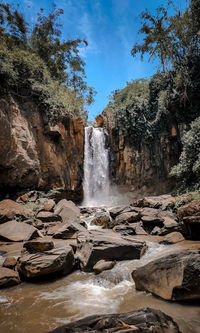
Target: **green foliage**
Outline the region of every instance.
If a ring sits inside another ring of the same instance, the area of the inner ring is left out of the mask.
[[[40,109],[46,114],[50,122],[61,120],[68,116],[78,116],[83,108],[84,101],[83,98],[77,97],[76,92],[70,90],[67,86],[61,85],[56,81],[52,79],[44,62],[36,55],[27,50],[15,49],[9,50],[6,45],[1,44],[0,53],[0,67],[1,89],[1,94],[5,93],[9,91],[18,98],[29,97],[34,98],[39,105]]]
[[[0,4],[0,64],[1,94],[14,93],[16,97],[31,96],[37,101],[42,111],[46,113],[50,121],[54,121],[61,120],[70,115],[82,115],[87,119],[87,113],[85,107],[93,102],[95,93],[93,88],[87,86],[85,72],[84,68],[85,64],[79,54],[79,49],[82,45],[87,46],[87,42],[81,39],[62,41],[61,36],[61,25],[57,23],[59,16],[63,14],[63,9],[57,9],[55,5],[49,15],[44,15],[43,9],[41,9],[36,22],[32,29],[25,20],[24,15],[20,13],[8,4]]]
[[[178,187],[180,191],[188,191],[192,189],[199,190],[200,188],[200,116],[196,120],[191,123],[191,129],[184,134],[182,141],[183,145],[183,149],[181,154],[180,159],[178,164],[172,168],[171,175],[176,176],[180,182]]]

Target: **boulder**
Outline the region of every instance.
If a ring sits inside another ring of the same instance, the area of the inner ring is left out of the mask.
[[[10,221],[0,225],[0,239],[2,240],[9,241],[13,241],[17,242],[21,241],[28,240],[39,237],[40,236],[40,232],[35,228],[27,223],[14,221]]]
[[[184,241],[185,239],[181,233],[177,232],[174,232],[170,233],[163,238],[160,242],[160,243],[167,244],[175,244],[179,242]]]
[[[98,274],[102,272],[103,271],[112,269],[115,266],[116,262],[117,261],[109,261],[102,260],[98,261],[93,267],[93,271],[94,269],[95,274]]]
[[[47,199],[44,203],[42,208],[43,208],[44,211],[48,211],[49,212],[53,211],[53,209],[55,205],[55,201],[52,199]]]
[[[52,213],[53,212],[44,211],[40,211],[37,215],[37,219],[43,222],[43,223],[50,222],[57,222],[62,221],[62,219],[60,215]]]
[[[147,233],[143,228],[141,225],[136,225],[135,228],[135,234],[138,235],[147,235]]]
[[[178,326],[171,317],[158,310],[147,308],[142,309],[138,310],[127,313],[115,314],[95,315],[87,317],[82,319],[65,325],[64,325],[46,333],[85,333],[89,332],[94,333],[104,332],[109,333],[116,332],[132,333],[130,332],[141,333],[153,333],[151,332],[160,333],[180,333]]]
[[[107,215],[104,213],[96,213],[96,216],[91,220],[91,224],[92,224],[105,227],[109,224],[110,220],[110,219],[109,215]]]
[[[0,288],[3,288],[19,284],[21,281],[18,272],[15,271],[11,269],[3,267],[0,267]]]
[[[157,217],[159,213],[159,210],[157,209],[145,207],[146,208],[142,208],[140,211],[140,215],[143,217],[144,216],[150,216]]]
[[[75,221],[71,221],[73,222],[68,222],[63,225],[58,229],[56,231],[53,236],[53,238],[64,239],[77,238],[78,232],[84,231],[87,229],[84,227],[79,223]]]
[[[136,289],[139,290],[150,292],[166,300],[178,301],[193,300],[200,300],[200,250],[188,250],[176,254],[172,254],[161,258],[151,262],[146,265],[139,268],[132,272],[132,276],[135,282]]]
[[[27,279],[37,278],[39,277],[51,275],[54,273],[60,273],[61,275],[65,275],[70,274],[72,270],[74,265],[74,254],[72,249],[69,245],[65,247],[58,247],[48,251],[44,252],[37,252],[33,253],[25,252],[22,255],[18,260],[17,267],[19,272]]]
[[[54,248],[54,244],[53,241],[36,240],[31,240],[33,241],[28,241],[24,243],[23,247],[27,249],[30,252],[43,252],[51,250]]]
[[[163,210],[167,209],[167,208],[174,200],[174,198],[170,195],[159,195],[161,196],[156,196],[146,197],[141,199],[137,201],[135,205],[138,207],[143,207],[158,208],[156,209],[160,208]]]
[[[10,269],[14,269],[14,267],[15,267],[17,263],[17,259],[14,257],[8,257],[4,260],[3,265],[3,267],[10,268]]]
[[[3,223],[8,222],[6,221],[12,220],[16,217],[18,217],[22,219],[26,219],[31,213],[31,211],[27,209],[20,204],[12,200],[7,199],[0,202],[0,224]]]
[[[114,223],[115,225],[120,224],[127,223],[136,222],[140,220],[140,213],[138,212],[134,212],[134,211],[132,212],[128,212],[120,214],[115,218]]]
[[[79,219],[80,215],[80,209],[71,201],[67,201],[66,199],[62,199],[64,200],[59,201],[57,205],[54,208],[54,213],[61,216],[64,223]]]
[[[86,233],[79,232],[78,239],[77,256],[80,261],[80,265],[83,270],[88,271],[92,271],[93,267],[99,260],[103,259],[107,261],[120,260],[125,260],[138,259],[142,256],[145,251],[147,247],[145,242],[139,241],[131,237],[123,237],[118,233],[113,232],[109,230],[103,230],[99,231],[93,230]]]
[[[109,209],[109,213],[112,218],[114,219],[120,214],[124,211],[124,209],[131,207],[129,206],[116,206],[118,207],[113,207]]]
[[[122,235],[126,236],[130,235],[134,235],[136,234],[135,229],[135,227],[129,225],[119,224],[121,225],[116,225],[113,229],[113,231],[118,232]]]
[[[200,215],[200,199],[199,201],[195,201],[185,205],[179,208],[178,207],[177,214],[180,219],[182,219],[187,216],[191,216],[198,215],[196,216]]]
[[[183,218],[183,222],[186,228],[186,232],[190,239],[196,240],[200,240],[200,215],[198,216],[188,216]]]

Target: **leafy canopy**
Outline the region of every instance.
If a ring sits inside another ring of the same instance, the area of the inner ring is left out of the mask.
[[[27,88],[29,96],[31,91],[32,95],[37,96],[44,109],[49,105],[49,118],[59,119],[58,107],[55,108],[55,104],[65,110],[65,114],[77,114],[77,110],[85,115],[85,105],[89,105],[93,102],[95,93],[93,88],[87,86],[84,66],[86,65],[79,55],[79,48],[87,45],[87,41],[79,39],[63,41],[61,31],[62,25],[57,23],[59,18],[63,13],[63,9],[57,9],[54,4],[51,12],[46,16],[42,8],[38,14],[36,22],[32,28],[25,20],[24,15],[8,4],[0,4],[0,44],[1,48],[0,55],[0,77],[3,83],[1,88],[2,92],[11,89],[16,93],[17,88]],[[55,116],[52,115],[55,111]]]

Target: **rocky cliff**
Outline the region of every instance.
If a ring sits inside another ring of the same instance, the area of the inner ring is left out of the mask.
[[[181,151],[180,132],[178,128],[172,127],[170,134],[161,136],[158,132],[158,138],[152,142],[148,144],[141,143],[139,146],[135,146],[130,142],[128,137],[124,137],[117,131],[113,129],[112,125],[109,120],[105,112],[101,115],[97,116],[96,120],[98,125],[106,128],[108,132],[109,136],[111,152],[110,154],[111,172],[111,176],[113,183],[120,185],[127,185],[133,190],[138,190],[144,193],[162,194],[171,190],[175,184],[175,180],[170,175],[171,167],[177,163]]]
[[[73,119],[69,118],[65,123],[60,123],[54,126],[50,126],[44,116],[38,110],[36,105],[28,100],[20,103],[14,100],[11,101],[3,98],[0,101],[0,187],[1,195],[11,194],[17,192],[22,192],[30,189],[47,190],[53,188],[61,187],[65,190],[66,197],[77,201],[82,199],[83,150],[84,142],[84,126],[81,118]]]

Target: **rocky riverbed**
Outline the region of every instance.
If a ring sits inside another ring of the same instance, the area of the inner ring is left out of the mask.
[[[177,209],[176,200],[170,196],[144,198],[126,206],[93,208],[79,207],[72,202],[64,199],[56,203],[53,199],[40,198],[36,192],[31,192],[15,201],[7,200],[0,201],[0,252],[1,256],[0,281],[1,322],[0,327],[4,333],[15,332],[46,332],[64,324],[68,324],[57,332],[107,331],[108,332],[151,332],[152,326],[158,332],[172,332],[178,332],[176,325],[161,313],[155,313],[151,308],[160,310],[171,317],[179,326],[180,331],[186,333],[198,333],[200,325],[200,312],[199,308],[200,292],[200,272],[199,209],[200,203],[197,201],[187,202]],[[70,326],[69,323],[91,315],[96,315],[100,317],[93,317],[83,322]],[[130,312],[131,315],[102,317],[101,314]],[[141,312],[131,312],[139,309]]]

